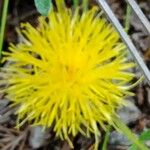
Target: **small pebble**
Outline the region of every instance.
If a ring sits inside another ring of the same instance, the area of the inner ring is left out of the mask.
[[[119,115],[121,120],[126,124],[129,124],[134,122],[138,119],[140,118],[141,114],[141,112],[138,108],[134,103],[129,101],[127,106],[125,106],[118,110],[118,115]]]
[[[149,140],[144,143],[150,148],[150,140]]]
[[[39,148],[43,146],[47,143],[49,136],[48,130],[42,130],[44,129],[40,126],[35,126],[37,127],[31,127],[30,132],[29,143],[32,148],[35,149]]]
[[[119,145],[130,146],[131,144],[131,142],[126,138],[127,137],[122,134],[117,132],[118,131],[114,131],[110,133],[109,144],[115,145]]]

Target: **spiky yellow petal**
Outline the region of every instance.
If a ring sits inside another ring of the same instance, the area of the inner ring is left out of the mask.
[[[126,55],[126,48],[124,44],[119,41],[119,36],[115,30],[104,18],[100,17],[97,8],[93,8],[81,14],[78,8],[73,12],[68,8],[65,7],[56,11],[52,10],[47,18],[43,17],[39,17],[39,25],[36,29],[28,23],[22,24],[21,35],[24,39],[24,42],[13,45],[10,46],[10,52],[5,52],[3,60],[11,62],[5,67],[1,68],[1,74],[3,77],[1,84],[7,83],[9,85],[5,91],[7,93],[7,97],[13,102],[13,105],[20,105],[20,106],[17,112],[19,121],[24,120],[17,125],[22,125],[25,121],[29,121],[34,125],[41,125],[45,127],[50,127],[54,124],[54,130],[58,136],[69,141],[69,134],[75,135],[80,132],[80,133],[88,136],[91,133],[95,134],[96,142],[98,142],[98,138],[100,134],[98,127],[106,128],[106,123],[113,124],[113,118],[116,114],[116,109],[124,105],[124,98],[131,94],[128,90],[129,82],[133,79],[134,74],[128,72],[129,68],[133,67],[133,63],[128,62]]]

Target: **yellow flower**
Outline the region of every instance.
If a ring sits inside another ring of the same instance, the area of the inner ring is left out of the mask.
[[[7,96],[13,103],[13,105],[19,105],[18,113],[19,126],[28,121],[33,125],[41,125],[46,128],[54,126],[53,129],[60,138],[68,140],[71,144],[69,137],[70,134],[74,136],[78,133],[80,133],[86,136],[95,135],[96,143],[96,149],[98,144],[98,139],[100,135],[99,126],[105,130],[108,124],[114,125],[113,116],[116,116],[116,109],[125,104],[124,98],[131,94],[129,91],[129,82],[133,79],[134,75],[127,70],[135,64],[128,62],[126,48],[124,44],[119,41],[119,36],[113,27],[102,17],[98,14],[98,9],[94,7],[87,11],[81,12],[77,7],[74,12],[70,9],[65,7],[63,8],[59,7],[57,11],[51,10],[47,18],[43,17],[39,17],[39,25],[36,29],[28,23],[23,24],[20,34],[25,41],[15,45],[11,44],[9,52],[4,53],[3,61],[9,61],[10,63],[5,67],[1,68],[1,74],[3,77],[1,84],[7,83],[9,86],[4,91],[6,92]]]

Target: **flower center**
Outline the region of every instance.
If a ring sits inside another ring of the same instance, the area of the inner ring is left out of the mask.
[[[74,82],[76,80],[78,69],[72,66],[66,66],[68,65],[65,66],[66,72],[66,81],[70,82]]]

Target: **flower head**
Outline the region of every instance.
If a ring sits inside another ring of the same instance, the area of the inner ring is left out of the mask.
[[[43,17],[39,17],[39,25],[36,29],[28,23],[22,24],[21,35],[24,39],[24,42],[21,42],[16,45],[11,44],[9,52],[5,52],[3,60],[11,62],[5,67],[1,68],[1,74],[3,77],[2,83],[6,83],[9,85],[5,91],[7,93],[7,97],[12,101],[14,105],[20,105],[20,106],[17,112],[19,120],[28,121],[34,125],[41,125],[45,127],[50,127],[54,124],[54,130],[58,136],[69,141],[69,134],[74,136],[79,132],[87,136],[94,132],[97,143],[99,134],[98,127],[101,126],[104,130],[106,127],[105,123],[113,124],[113,116],[116,116],[116,109],[123,105],[125,96],[131,94],[129,91],[129,82],[133,79],[134,74],[127,72],[129,68],[133,67],[133,63],[127,62],[126,51],[125,45],[119,41],[119,36],[115,30],[104,18],[99,16],[98,9],[94,7],[91,9],[81,13],[78,8],[74,12],[68,8],[64,7],[63,9],[58,9],[58,11],[51,10],[47,18]]]

